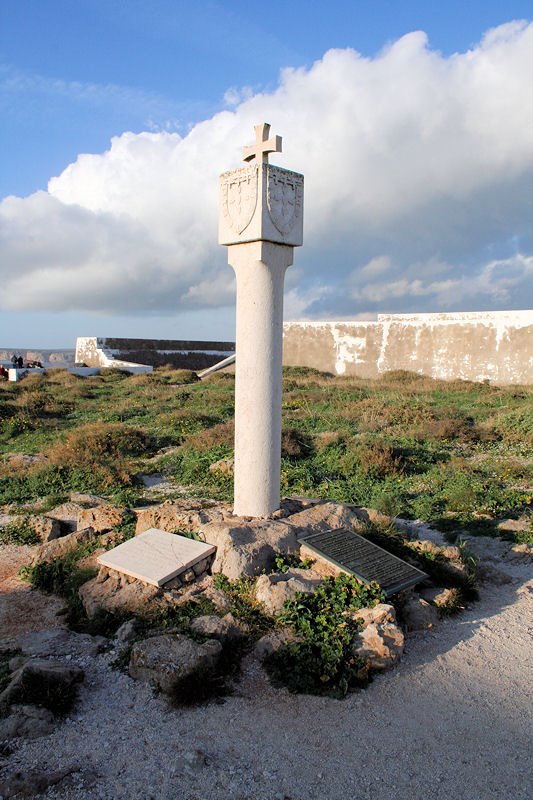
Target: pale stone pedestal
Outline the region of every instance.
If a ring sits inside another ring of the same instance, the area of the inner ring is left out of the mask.
[[[276,245],[270,242],[256,242],[229,247],[228,259],[237,276],[236,365],[235,406],[235,472],[234,513],[238,516],[264,516],[280,508],[280,491],[282,362],[283,293],[285,271],[292,263],[292,247]]]

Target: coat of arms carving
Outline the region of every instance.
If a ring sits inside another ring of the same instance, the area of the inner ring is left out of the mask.
[[[301,218],[303,205],[303,180],[301,175],[284,169],[276,169],[269,165],[267,175],[267,201],[269,214],[276,228],[283,236],[287,235]]]
[[[221,176],[221,204],[223,213],[232,228],[237,234],[241,234],[247,227],[253,218],[257,206],[258,190],[258,169],[255,165]]]

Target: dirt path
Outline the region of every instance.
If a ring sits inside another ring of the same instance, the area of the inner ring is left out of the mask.
[[[457,618],[441,622],[434,632],[409,637],[406,654],[397,670],[377,677],[368,689],[341,701],[293,695],[270,688],[257,664],[250,663],[236,694],[223,702],[193,709],[170,709],[164,700],[152,696],[150,689],[109,668],[110,653],[85,662],[86,678],[77,709],[52,735],[32,741],[20,741],[2,771],[3,777],[19,769],[74,770],[74,774],[41,796],[48,798],[82,800],[128,798],[132,800],[209,800],[231,798],[238,800],[429,800],[436,798],[450,800],[525,800],[530,797],[533,627],[531,569],[523,564],[504,565],[514,581],[502,586],[485,585],[479,602]]]
[[[35,547],[27,546],[1,545],[0,550],[0,641],[7,640],[18,634],[37,631],[60,626],[61,622],[57,614],[65,605],[64,601],[54,597],[47,596],[37,591],[32,590],[29,584],[18,577],[19,570],[30,562],[36,550]]]

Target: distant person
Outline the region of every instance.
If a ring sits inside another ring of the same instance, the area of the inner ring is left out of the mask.
[[[18,358],[14,352],[11,358],[11,362],[13,366],[13,368],[17,368],[18,364]]]
[[[0,365],[0,377],[1,379],[5,379],[7,380],[9,376],[8,370],[2,365]]]
[[[22,369],[24,364],[22,356],[19,356],[17,360],[17,364],[19,369]]]

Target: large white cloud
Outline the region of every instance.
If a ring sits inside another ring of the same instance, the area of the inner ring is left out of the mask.
[[[183,138],[174,133],[125,133],[113,139],[110,150],[100,155],[80,155],[47,189],[24,199],[8,197],[0,205],[0,269],[3,288],[1,303],[9,309],[82,309],[127,312],[204,308],[231,303],[233,280],[223,249],[217,245],[217,174],[239,164],[240,147],[253,137],[252,125],[267,120],[284,138],[284,152],[273,161],[304,172],[306,181],[305,247],[295,257],[297,268],[289,282],[289,306],[299,315],[354,315],[367,310],[428,310],[446,308],[524,307],[532,304],[533,222],[533,25],[515,21],[489,31],[475,49],[446,58],[428,48],[425,34],[417,32],[404,36],[371,60],[352,50],[331,50],[309,69],[284,69],[275,92],[251,95],[245,91],[239,104],[197,125]]]

